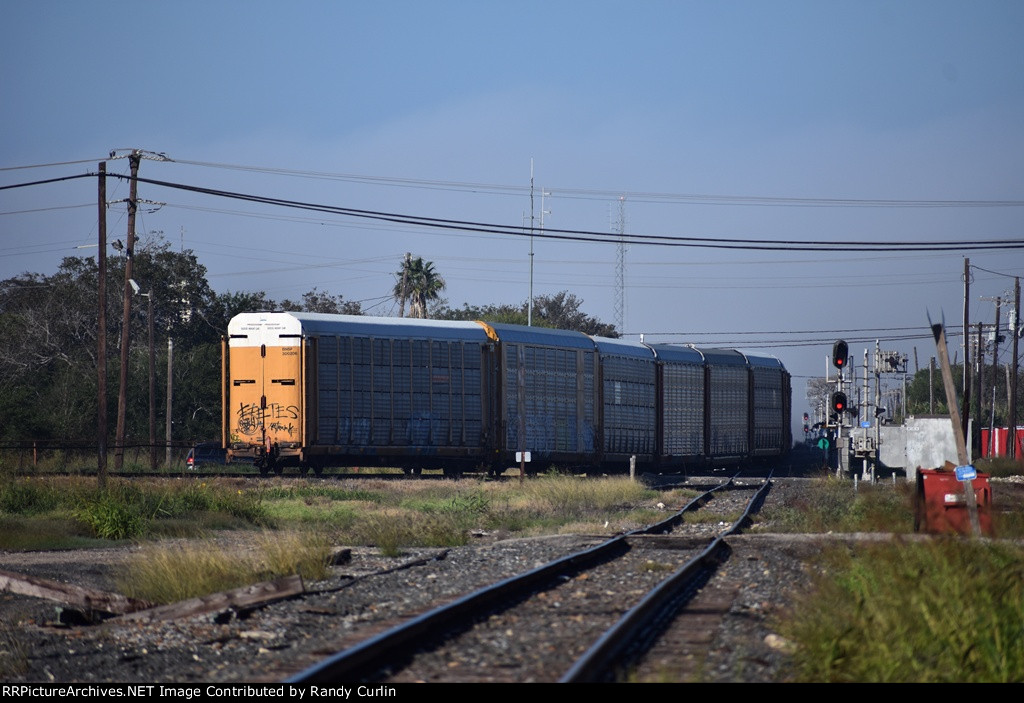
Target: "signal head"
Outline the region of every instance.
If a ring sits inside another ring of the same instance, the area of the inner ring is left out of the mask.
[[[847,398],[845,393],[841,392],[834,392],[831,397],[831,405],[832,411],[840,415],[847,410]]]
[[[845,367],[848,357],[848,344],[843,340],[837,340],[834,344],[832,354],[832,362],[835,367],[841,369]]]

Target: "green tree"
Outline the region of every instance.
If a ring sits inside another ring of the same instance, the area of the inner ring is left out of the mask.
[[[208,328],[217,339],[226,332],[228,323],[235,315],[246,312],[258,312],[276,310],[277,304],[272,300],[267,298],[266,293],[262,291],[254,292],[229,292],[216,295],[210,306],[202,316]]]
[[[534,319],[540,318],[545,321],[549,326],[560,329],[576,330],[586,334],[614,338],[618,338],[620,334],[611,323],[605,323],[583,312],[581,308],[584,301],[566,290],[553,295],[535,296],[534,301]]]
[[[918,371],[908,383],[907,388],[907,412],[911,415],[921,415],[928,414],[930,409],[930,402],[934,401],[934,414],[944,415],[948,414],[945,390],[943,384],[941,372],[936,365],[935,373],[931,375],[931,381],[929,390],[929,369],[927,368]],[[957,393],[958,404],[962,402],[962,385],[963,373],[962,364],[951,368]]]
[[[621,336],[612,324],[603,322],[585,313],[581,309],[584,301],[565,290],[553,295],[534,296],[533,326],[580,331],[590,335],[617,338]],[[497,304],[478,306],[464,303],[462,308],[452,308],[446,305],[440,307],[434,315],[437,319],[460,320],[482,320],[492,322],[526,325],[528,318],[528,307],[525,301],[518,305],[504,304]]]
[[[811,416],[817,416],[817,412],[822,412],[829,413],[831,393],[836,390],[836,383],[835,379],[827,380],[821,376],[808,379],[806,389],[806,397],[809,408],[809,412]]]
[[[82,437],[82,428],[91,422],[94,428],[97,367],[97,270],[94,263],[86,259],[66,258],[52,277],[29,272],[0,282],[0,411],[0,437],[45,439],[56,436]],[[112,314],[114,301],[112,295],[108,299],[108,316]]]
[[[395,275],[396,281],[393,291],[393,297],[403,305],[407,299],[410,304],[410,312],[409,316],[424,319],[428,317],[428,304],[440,300],[440,294],[446,287],[445,281],[435,270],[433,262],[425,261],[420,257],[405,259]]]
[[[497,304],[478,306],[464,303],[462,307],[457,309],[444,305],[439,306],[434,315],[436,319],[469,321],[480,320],[498,323],[526,325],[528,320],[525,305]]]
[[[360,302],[345,301],[341,295],[333,295],[315,288],[303,294],[301,303],[285,299],[280,305],[280,309],[285,311],[356,315],[362,315]]]
[[[241,312],[280,309],[263,291],[215,294],[208,284],[206,271],[192,251],[176,251],[160,236],[141,238],[133,257],[133,278],[143,295],[133,294],[130,329],[121,330],[124,290],[124,257],[108,257],[106,286],[108,427],[112,436],[116,419],[121,335],[132,335],[129,362],[126,438],[129,444],[148,441],[148,316],[152,300],[157,383],[155,403],[162,427],[166,399],[168,338],[174,342],[172,419],[176,441],[219,437],[220,405],[220,348],[230,318]],[[68,257],[53,275],[26,273],[0,282],[0,440],[48,439],[95,440],[98,357],[97,352],[98,267],[94,258]],[[314,289],[303,295],[301,309],[358,314],[360,305]]]

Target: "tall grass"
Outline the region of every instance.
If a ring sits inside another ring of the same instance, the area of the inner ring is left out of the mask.
[[[319,580],[327,577],[331,546],[330,540],[322,534],[311,532],[284,532],[280,533],[265,533],[248,549],[220,546],[210,539],[196,543],[157,544],[149,546],[132,557],[115,578],[119,590],[128,596],[158,603],[168,603],[239,587],[256,582],[299,573],[306,580]]]
[[[540,510],[557,514],[569,518],[592,517],[606,517],[609,513],[629,508],[639,502],[656,498],[658,493],[626,478],[583,479],[555,474],[541,477],[524,485],[521,494]]]
[[[851,551],[832,551],[827,558],[829,576],[783,627],[783,633],[798,644],[793,677],[801,681],[853,682],[1024,682],[1024,551],[1018,546],[955,540],[940,540],[917,544],[866,545]]]
[[[590,479],[553,475],[534,478],[525,483],[480,481],[402,481],[366,480],[357,487],[330,486],[321,482],[255,483],[242,479],[196,480],[109,480],[106,491],[100,491],[94,479],[46,477],[18,478],[0,483],[0,517],[11,529],[0,535],[0,548],[41,548],[32,542],[43,520],[53,524],[63,520],[76,527],[68,531],[68,546],[80,546],[75,541],[80,535],[110,540],[197,536],[211,529],[279,525],[319,531],[328,530],[348,543],[377,545],[392,553],[411,546],[449,546],[465,544],[474,531],[538,532],[553,529],[560,531],[613,531],[632,528],[650,516],[633,510],[638,503],[650,509],[658,500],[658,494],[624,478]],[[53,547],[56,534],[50,529],[44,546]]]
[[[260,491],[241,480],[200,483],[193,481],[132,481],[111,479],[102,491],[95,480],[78,477],[33,477],[11,479],[0,483],[0,515],[12,529],[0,535],[0,548],[32,548],[31,539],[38,524],[63,520],[77,524],[88,534],[100,539],[119,540],[158,535],[165,531],[178,535],[196,534],[211,524],[231,526],[269,524]]]
[[[1001,477],[1016,476],[1024,474],[1024,464],[1017,460],[1006,457],[999,457],[997,458],[991,458],[979,459],[973,463],[978,472],[988,474],[992,477]]]
[[[855,489],[851,481],[828,477],[805,485],[802,494],[778,507],[767,507],[757,519],[757,524],[776,532],[814,533],[821,532],[883,532],[908,533],[913,531],[913,485],[905,482],[896,485],[882,484],[873,485],[862,483]]]
[[[340,539],[349,543],[374,545],[390,556],[400,554],[403,548],[422,546],[457,546],[467,543],[475,531],[541,532],[550,530],[583,532],[612,531],[635,525],[638,519],[635,509],[637,503],[655,505],[659,494],[624,478],[592,479],[552,475],[532,479],[524,483],[483,481],[387,482],[369,482],[352,496],[351,504],[358,507],[342,525],[340,521],[331,522]],[[271,507],[271,515],[278,516],[278,507]]]
[[[0,680],[9,680],[16,676],[23,674],[28,668],[29,645],[25,643],[24,639],[15,627],[11,624],[0,621]]]

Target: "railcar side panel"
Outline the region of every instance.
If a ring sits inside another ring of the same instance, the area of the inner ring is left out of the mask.
[[[461,340],[404,339],[395,337],[319,336],[317,366],[319,418],[317,444],[340,446],[344,451],[364,452],[370,448],[391,448],[400,453],[446,448],[481,448],[483,432],[482,344]]]
[[[789,424],[788,418],[784,418],[785,407],[784,398],[784,382],[783,373],[780,368],[755,367],[752,368],[753,388],[753,454],[758,455],[776,455],[782,453],[785,447],[785,426]]]
[[[691,462],[701,459],[705,452],[705,380],[704,359],[697,349],[673,345],[652,345],[658,360],[660,397],[658,423],[659,444],[658,448],[659,462],[669,465],[682,462]]]
[[[517,344],[507,344],[502,347],[502,360],[505,397],[503,413],[505,417],[505,446],[508,452],[516,452],[520,446],[520,367],[522,367],[522,414],[526,449],[542,458],[571,454],[590,454],[594,452],[594,352]]]
[[[703,350],[707,365],[707,412],[709,432],[707,447],[708,456],[713,459],[742,458],[749,453],[749,435],[750,384],[746,360],[737,352],[729,350]]]
[[[600,395],[598,422],[600,461],[622,462],[635,455],[640,463],[650,463],[656,451],[656,430],[657,386],[655,356],[652,350],[645,345],[618,339],[612,339],[594,336],[593,340],[598,353],[598,388]]]
[[[530,453],[536,468],[550,462],[593,463],[596,452],[596,354],[593,342],[582,333],[504,324],[481,323],[482,327],[496,346],[497,377],[501,398],[497,403],[500,420],[497,424],[500,440],[498,461],[507,460],[523,447]]]
[[[655,418],[655,384],[653,359],[648,361],[618,356],[606,356],[601,359],[603,408],[602,427],[605,454],[636,455],[646,461],[654,452]]]
[[[662,452],[666,458],[700,456],[703,452],[705,442],[704,431],[704,370],[700,364],[666,363],[663,367],[663,416],[664,436]]]

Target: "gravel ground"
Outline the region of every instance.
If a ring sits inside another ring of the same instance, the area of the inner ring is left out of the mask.
[[[305,584],[311,593],[246,613],[222,613],[151,625],[111,621],[99,626],[57,627],[54,603],[6,593],[0,594],[0,679],[10,682],[194,682],[279,681],[340,650],[399,621],[499,579],[524,571],[603,539],[595,536],[560,536],[510,540],[486,534],[469,546],[450,549],[409,549],[399,558],[384,558],[371,548],[353,548],[351,561],[335,568],[329,581]],[[668,653],[652,651],[651,663],[634,674],[640,680],[727,681],[764,682],[784,678],[787,646],[773,632],[771,623],[809,587],[813,576],[807,568],[808,556],[820,549],[819,537],[754,535],[730,538],[734,555],[705,590],[717,614],[702,653],[693,654],[681,644]],[[78,552],[0,553],[0,568],[110,590],[112,569],[136,547]],[[453,680],[479,680],[471,671],[472,653],[468,653],[449,662]],[[778,482],[768,496],[768,506],[800,493],[800,483]],[[503,646],[522,649],[514,633]],[[240,543],[248,535],[225,537]],[[714,591],[721,582],[726,597]]]

